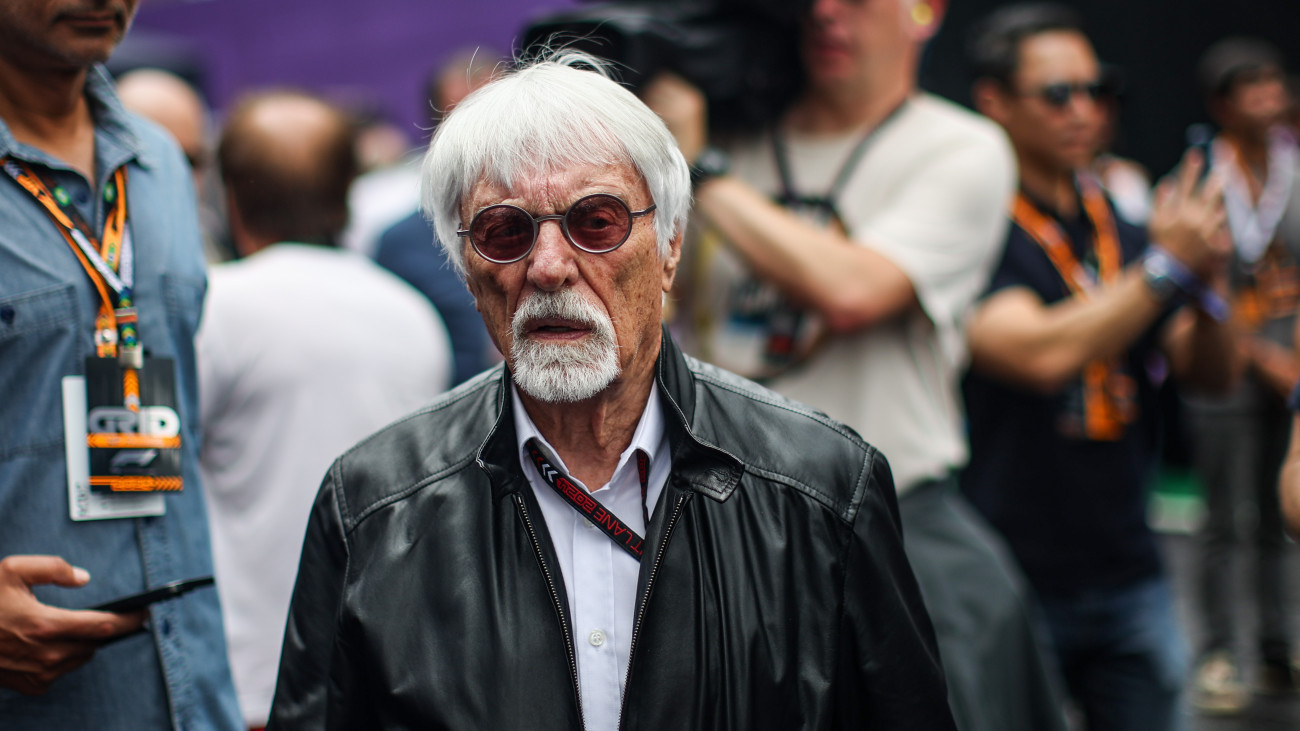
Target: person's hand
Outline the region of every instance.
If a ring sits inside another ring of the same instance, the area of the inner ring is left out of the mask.
[[[670,72],[661,72],[644,86],[639,94],[647,106],[659,115],[675,138],[688,163],[693,163],[707,143],[707,102],[703,93],[688,81]]]
[[[114,638],[141,629],[145,616],[144,611],[122,614],[84,610],[67,610],[43,604],[36,599],[29,587],[50,583],[66,587],[81,587],[89,581],[89,574],[56,556],[12,555],[0,560],[0,684],[28,695],[41,695],[61,676],[85,664],[102,644]]]
[[[1212,174],[1200,180],[1205,161],[1199,150],[1188,151],[1172,179],[1163,181],[1157,189],[1149,225],[1151,241],[1162,247],[1205,282],[1214,282],[1223,272],[1231,254],[1232,242],[1225,227],[1226,217],[1223,203],[1221,177]]]

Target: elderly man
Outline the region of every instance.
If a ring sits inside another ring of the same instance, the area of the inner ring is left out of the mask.
[[[596,61],[565,53],[495,81],[464,100],[439,128],[425,162],[426,204],[452,259],[462,271],[506,364],[470,381],[430,407],[370,438],[333,464],[310,520],[286,635],[270,728],[799,729],[862,728],[953,729],[930,623],[902,550],[890,471],[881,455],[840,424],[739,378],[683,356],[661,326],[662,297],[675,276],[689,200],[688,167],[663,123],[624,88],[580,65]]]

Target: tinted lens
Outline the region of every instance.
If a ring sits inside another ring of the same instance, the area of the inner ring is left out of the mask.
[[[1041,97],[1048,105],[1059,108],[1063,108],[1069,104],[1072,94],[1072,86],[1067,83],[1055,83],[1043,87],[1041,91]]]
[[[497,262],[508,262],[516,260],[525,255],[531,247],[534,239],[535,231],[533,218],[520,208],[508,205],[498,205],[489,207],[479,212],[473,219],[470,229],[470,238],[478,252],[486,259]]]
[[[565,215],[565,224],[571,241],[580,248],[592,253],[604,253],[620,246],[629,237],[632,219],[629,208],[618,198],[601,193],[583,198],[574,204]]]

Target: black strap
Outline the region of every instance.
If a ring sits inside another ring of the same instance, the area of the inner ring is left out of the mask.
[[[794,189],[792,177],[789,168],[788,157],[784,141],[779,132],[773,132],[773,148],[782,188],[780,202],[785,205],[801,204],[812,207],[823,207],[837,217],[836,201],[876,134],[898,115],[907,104],[908,98],[889,112],[880,122],[865,133],[847,157],[828,190],[821,196],[801,196]]]
[[[531,438],[525,443],[528,453],[542,479],[556,491],[568,504],[600,529],[614,542],[639,561],[642,555],[644,539],[591,495],[552,464],[547,458],[536,438]],[[640,480],[643,514],[647,527],[649,523],[647,502],[649,458],[642,450],[636,452],[638,475]]]

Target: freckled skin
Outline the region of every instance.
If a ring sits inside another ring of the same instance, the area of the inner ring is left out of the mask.
[[[619,347],[620,382],[649,383],[658,353],[663,293],[670,289],[680,253],[680,240],[674,242],[670,256],[664,261],[658,257],[652,214],[635,219],[630,237],[618,250],[600,255],[581,251],[567,241],[558,222],[542,223],[536,245],[525,259],[504,266],[483,260],[465,240],[463,244],[470,291],[493,339],[509,363],[513,345],[511,320],[521,301],[536,290],[549,291],[572,288],[612,318]],[[652,203],[644,182],[631,167],[588,167],[533,175],[511,192],[486,182],[479,183],[461,204],[461,224],[465,226],[478,210],[497,203],[514,204],[535,215],[562,213],[579,198],[594,193],[608,193],[620,197],[634,210],[642,210]],[[535,333],[534,337],[547,338],[546,333]]]

